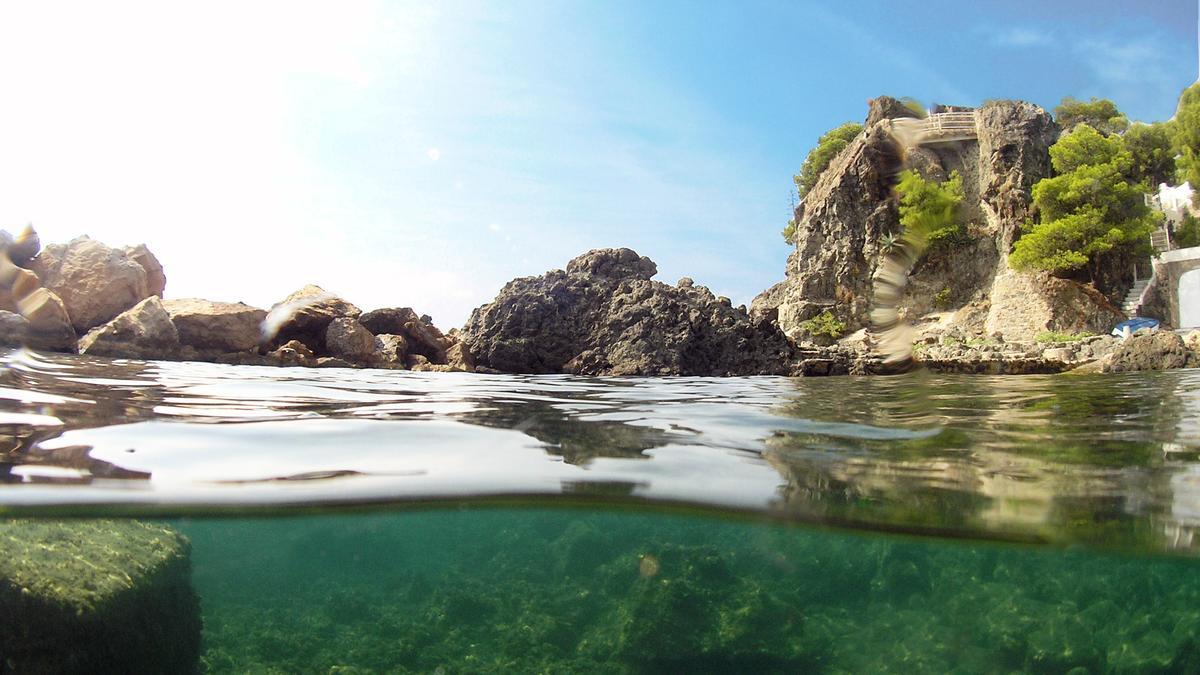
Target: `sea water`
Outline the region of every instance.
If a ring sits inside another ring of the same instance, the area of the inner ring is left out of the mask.
[[[209,672],[303,673],[482,672],[1194,672],[1200,669],[1200,578],[1194,533],[1200,517],[1200,371],[1115,376],[786,378],[593,378],[292,369],[88,359],[14,351],[0,361],[0,513],[8,525],[131,519],[181,532],[190,543],[190,577],[202,618],[198,669]]]

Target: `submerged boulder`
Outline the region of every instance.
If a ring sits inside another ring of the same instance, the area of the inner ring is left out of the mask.
[[[0,523],[0,667],[6,672],[30,673],[103,672],[110,673],[197,672],[201,642],[200,602],[190,583],[190,545],[186,538],[167,527],[128,521],[100,521],[8,520]]]
[[[146,270],[123,250],[113,248],[85,236],[77,238],[68,243],[47,246],[28,264],[44,286],[62,299],[75,330],[83,332],[107,322],[152,294],[150,288]]]
[[[268,312],[240,303],[227,303],[196,299],[171,299],[162,303],[178,332],[180,344],[202,351],[223,353],[243,351],[255,348],[261,340],[261,325]]]
[[[104,325],[89,331],[79,342],[78,349],[80,354],[99,355],[126,358],[171,358],[177,355],[180,345],[178,333],[160,299],[156,296],[150,296]]]
[[[741,307],[737,309],[702,286],[673,286],[649,280],[657,269],[653,262],[629,249],[599,249],[574,258],[565,269],[509,281],[494,301],[474,310],[463,332],[463,340],[478,365],[506,372],[629,375],[721,375],[782,374],[789,372],[791,347],[784,335],[768,321],[752,320]]]

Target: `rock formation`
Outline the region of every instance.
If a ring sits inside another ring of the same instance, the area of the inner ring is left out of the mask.
[[[146,270],[122,250],[112,248],[85,236],[77,238],[64,245],[51,245],[42,250],[29,264],[45,288],[52,291],[62,299],[75,330],[82,333],[106,322],[151,295]]]
[[[170,316],[157,296],[150,296],[104,325],[94,328],[78,341],[78,349],[81,354],[150,359],[173,358],[180,347],[179,336]]]
[[[240,303],[227,303],[196,299],[173,299],[163,301],[163,306],[177,329],[181,345],[195,349],[201,354],[239,352],[255,349],[262,339],[262,323],[268,312]]]
[[[1060,132],[1048,113],[1034,105],[1012,101],[993,101],[974,111],[976,138],[927,144],[903,151],[892,132],[893,119],[914,114],[891,98],[874,99],[863,132],[831,162],[796,211],[796,249],[788,259],[785,280],[754,299],[752,314],[773,319],[793,339],[806,338],[805,321],[828,309],[852,331],[869,324],[868,314],[873,302],[872,278],[882,253],[881,236],[899,231],[898,213],[891,187],[900,168],[913,168],[930,180],[944,180],[954,171],[961,176],[964,197],[959,218],[967,225],[968,241],[950,249],[929,254],[913,269],[902,306],[911,320],[933,312],[953,312],[953,323],[979,336],[1000,333],[1011,339],[1027,339],[1044,330],[1104,332],[1122,316],[1104,296],[1076,282],[1016,272],[1007,267],[1007,257],[1022,225],[1031,217],[1031,186],[1051,173],[1048,151]]]
[[[555,270],[538,277],[519,278],[506,284],[494,301],[474,310],[464,330],[464,343],[479,366],[506,372],[529,373],[570,373],[600,375],[724,375],[779,374],[790,372],[792,349],[785,337],[767,320],[752,320],[743,309],[734,309],[726,299],[715,297],[706,287],[693,285],[670,286],[650,279],[658,270],[653,262],[629,249],[604,249],[587,252],[568,263],[566,270]]]

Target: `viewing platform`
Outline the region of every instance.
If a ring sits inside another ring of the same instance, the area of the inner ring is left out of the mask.
[[[950,112],[931,114],[924,119],[904,118],[891,120],[893,131],[909,146],[976,140],[978,136],[975,112],[967,111],[965,112]]]

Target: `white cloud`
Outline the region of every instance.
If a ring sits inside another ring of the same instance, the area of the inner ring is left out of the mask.
[[[997,46],[1008,47],[1031,47],[1048,45],[1052,43],[1052,37],[1049,32],[1031,27],[1012,27],[996,31],[989,30],[992,43]]]

